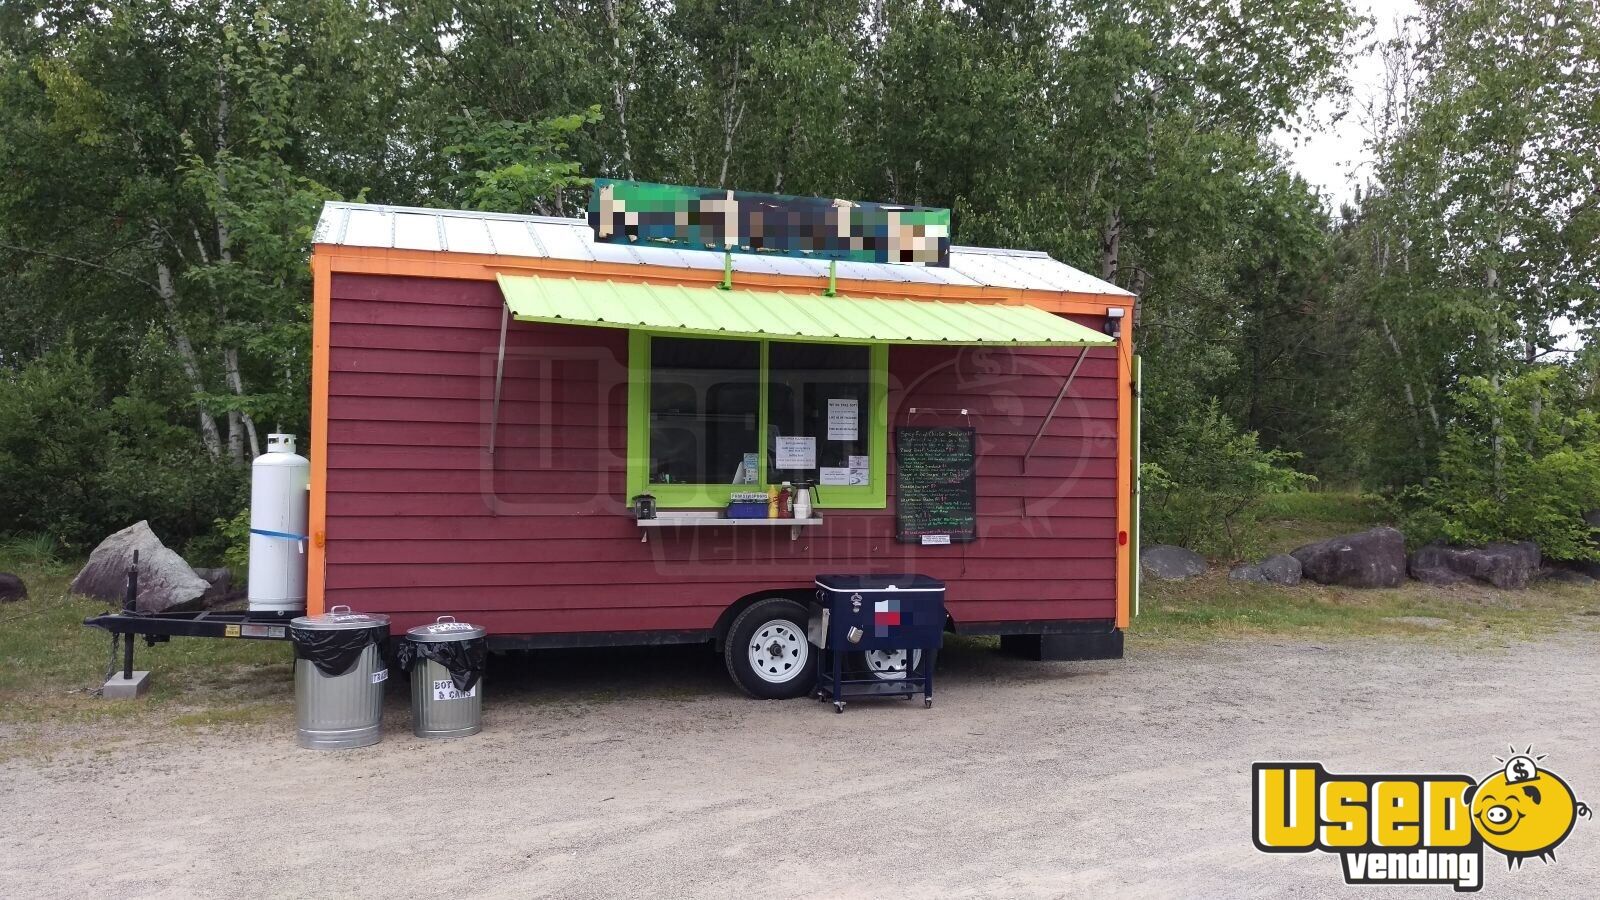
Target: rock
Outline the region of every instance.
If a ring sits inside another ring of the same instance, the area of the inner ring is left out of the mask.
[[[106,538],[92,553],[87,564],[76,576],[71,587],[72,592],[120,605],[126,593],[126,573],[136,550],[139,555],[137,609],[141,612],[152,613],[198,609],[210,585],[200,578],[178,554],[164,546],[143,520]]]
[[[1404,536],[1395,528],[1381,527],[1369,531],[1337,537],[1298,548],[1289,554],[1301,564],[1303,577],[1322,584],[1363,588],[1396,587],[1403,583],[1406,575],[1406,560]]]
[[[208,583],[209,587],[202,599],[203,605],[208,608],[214,608],[232,598],[232,570],[226,567],[207,568],[194,568],[194,573]]]
[[[1579,573],[1595,579],[1600,579],[1600,562],[1586,561],[1578,561],[1567,564],[1569,567]],[[1600,548],[1600,510],[1594,510],[1584,516],[1585,520],[1592,528],[1596,530],[1591,542]]]
[[[1537,545],[1532,542],[1506,543],[1492,543],[1482,547],[1462,547],[1435,542],[1418,549],[1409,559],[1408,568],[1412,577],[1429,584],[1454,584],[1469,580],[1483,581],[1502,589],[1523,589],[1540,570],[1541,558]]]
[[[9,573],[0,573],[0,603],[20,601],[28,599],[28,592],[25,584],[19,576]]]
[[[1257,564],[1236,566],[1229,573],[1230,580],[1253,583],[1288,585],[1297,585],[1302,580],[1302,564],[1292,556],[1285,554],[1279,554],[1266,558]]]
[[[1265,559],[1258,565],[1267,582],[1283,585],[1298,585],[1302,579],[1303,568],[1301,562],[1293,556],[1286,554],[1278,554]]]
[[[1231,581],[1265,584],[1268,580],[1259,565],[1252,565],[1246,564],[1237,566],[1231,569],[1228,576]]]
[[[1547,581],[1560,584],[1570,584],[1584,586],[1591,586],[1599,583],[1595,578],[1574,567],[1582,564],[1574,563],[1547,568],[1542,574],[1542,578]]]
[[[1153,577],[1166,580],[1179,580],[1204,574],[1207,568],[1205,559],[1199,554],[1187,549],[1172,545],[1153,545],[1142,550],[1140,554],[1141,569],[1147,574]]]

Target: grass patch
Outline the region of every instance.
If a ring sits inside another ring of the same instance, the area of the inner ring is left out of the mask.
[[[1309,543],[1352,532],[1365,530],[1389,523],[1389,510],[1381,498],[1370,494],[1324,491],[1296,491],[1282,494],[1269,495],[1263,500],[1257,525],[1260,546],[1266,555],[1286,552]]]
[[[1591,586],[1542,583],[1521,591],[1502,591],[1486,586],[1464,585],[1441,587],[1409,582],[1399,588],[1367,590],[1316,585],[1308,582],[1292,587],[1230,581],[1222,570],[1184,582],[1144,581],[1140,615],[1133,622],[1129,631],[1145,638],[1183,640],[1266,635],[1324,636],[1407,636],[1463,640],[1485,646],[1567,630],[1600,631],[1600,593]]]
[[[180,726],[212,724],[236,715],[245,718],[288,709],[292,699],[292,652],[284,642],[179,638],[151,647],[136,643],[136,667],[152,671],[152,690],[138,701],[106,701],[96,695],[110,663],[110,635],[82,625],[83,618],[109,610],[108,604],[69,594],[69,585],[79,566],[55,559],[52,547],[38,541],[10,541],[0,546],[0,571],[16,572],[29,587],[28,600],[0,605],[0,726],[12,725],[15,733],[26,733],[30,724],[90,725],[103,722],[137,722]]]

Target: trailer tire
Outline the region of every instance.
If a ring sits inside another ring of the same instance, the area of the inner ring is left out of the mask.
[[[738,686],[749,695],[762,699],[789,699],[804,696],[810,692],[816,677],[817,654],[806,638],[807,610],[799,602],[779,597],[771,597],[752,604],[734,619],[724,643],[724,660],[730,675]]]

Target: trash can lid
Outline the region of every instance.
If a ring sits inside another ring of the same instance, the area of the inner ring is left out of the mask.
[[[897,590],[944,591],[945,583],[926,575],[905,573],[901,574],[821,574],[816,576],[815,582],[819,588],[836,591],[893,591]]]
[[[435,623],[414,627],[407,630],[407,639],[416,642],[440,642],[463,641],[480,638],[486,636],[486,629],[480,626],[458,621],[452,616],[439,616]]]
[[[348,630],[369,628],[388,625],[390,620],[387,615],[354,612],[347,606],[339,605],[333,607],[325,613],[312,616],[303,616],[292,619],[290,624],[294,627],[309,630]]]

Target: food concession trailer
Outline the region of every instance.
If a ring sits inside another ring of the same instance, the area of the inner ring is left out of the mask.
[[[494,649],[709,642],[722,651],[735,681],[758,697],[800,696],[812,686],[815,650],[805,645],[806,605],[819,572],[919,572],[946,582],[950,631],[1000,637],[1005,648],[1038,659],[1120,657],[1134,589],[1132,432],[1134,421],[1133,295],[1037,252],[947,246],[935,265],[840,261],[762,253],[712,252],[604,234],[586,220],[328,202],[315,229],[308,613],[338,605],[391,616],[397,633],[446,613],[485,626]],[[805,518],[726,518],[730,498],[804,480],[815,483],[813,513]],[[887,653],[865,663],[892,678],[906,662]],[[638,517],[638,495],[654,499],[655,518]]]

